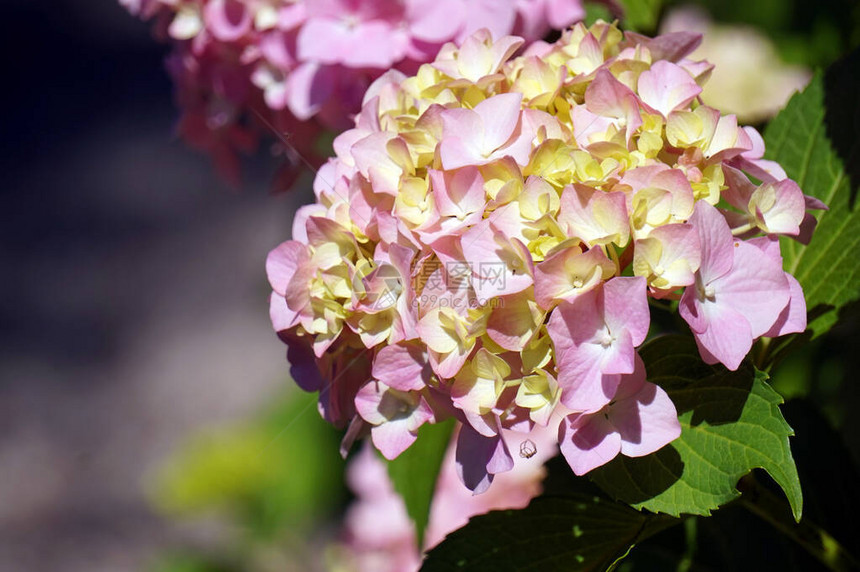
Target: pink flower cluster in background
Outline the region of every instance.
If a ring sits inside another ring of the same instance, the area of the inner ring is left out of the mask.
[[[538,42],[512,60],[523,40],[479,30],[458,45],[445,44],[433,64],[424,64],[411,78],[392,70],[370,86],[355,127],[334,139],[335,156],[322,167],[314,183],[317,202],[301,208],[294,221],[293,238],[271,252],[266,265],[272,287],[271,316],[275,329],[287,344],[294,380],[306,390],[319,391],[320,413],[333,424],[348,428],[344,446],[366,433],[385,457],[394,458],[414,442],[421,425],[453,417],[461,423],[455,456],[459,479],[472,491],[481,492],[514,465],[506,435],[557,422],[560,448],[575,474],[584,474],[621,454],[634,457],[653,453],[681,434],[675,407],[663,389],[649,382],[637,350],[650,331],[649,301],[676,300],[705,361],[736,369],[757,338],[805,330],[805,302],[798,282],[783,270],[777,236],[809,239],[815,219],[805,212],[824,205],[806,197],[777,164],[763,159],[764,145],[759,133],[697,100],[712,66],[686,58],[701,38],[681,32],[650,39],[599,21],[589,29],[577,24],[553,44]]]
[[[346,513],[342,549],[338,553],[336,569],[357,572],[406,572],[419,570],[422,559],[416,541],[415,528],[407,513],[403,499],[396,493],[388,477],[385,465],[373,450],[366,445],[351,459],[347,472],[347,482],[357,497]],[[487,495],[473,495],[462,486],[457,476],[453,443],[447,452],[442,464],[434,493],[429,520],[424,537],[424,550],[429,550],[443,540],[445,536],[467,524],[470,517],[494,510],[525,508],[530,500],[542,492],[541,484],[545,476],[544,463],[556,454],[554,427],[538,427],[527,436],[508,433],[528,454],[516,455],[513,470],[500,475]]]
[[[322,160],[314,153],[314,142],[321,129],[342,130],[352,125],[352,116],[359,111],[362,97],[371,81],[390,68],[414,72],[419,64],[432,60],[441,46],[451,40],[461,41],[481,26],[489,29],[498,37],[514,32],[532,41],[542,38],[551,28],[562,29],[585,16],[580,0],[554,0],[550,9],[550,0],[119,0],[135,15],[155,22],[156,34],[174,45],[167,65],[177,87],[177,98],[183,113],[178,132],[192,145],[211,153],[218,169],[233,181],[239,177],[238,152],[251,152],[260,137],[273,129],[288,136],[289,150],[315,163]],[[302,158],[291,156],[294,167]],[[295,176],[295,169],[284,174]]]

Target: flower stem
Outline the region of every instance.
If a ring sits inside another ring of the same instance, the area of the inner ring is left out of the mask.
[[[743,493],[739,501],[742,506],[768,523],[794,541],[833,572],[843,572],[860,571],[860,562],[851,554],[829,533],[808,519],[802,519],[799,523],[794,521],[786,504],[758,483],[752,474],[742,478],[737,487]]]
[[[684,521],[686,548],[683,556],[677,567],[676,572],[689,572],[693,564],[698,541],[697,539],[698,533],[698,519],[694,518],[689,518]]]
[[[755,223],[748,223],[743,225],[736,228],[732,229],[733,236],[738,236],[743,234],[755,228]]]
[[[772,339],[770,338],[761,338],[755,348],[755,354],[753,360],[757,368],[762,371],[766,371],[769,365],[769,350]]]

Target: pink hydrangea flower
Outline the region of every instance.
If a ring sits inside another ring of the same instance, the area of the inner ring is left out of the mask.
[[[483,49],[473,34],[484,27],[490,37],[501,38],[514,32],[533,42],[552,29],[562,29],[585,17],[581,0],[569,0],[551,4],[543,0],[291,0],[284,2],[269,0],[119,0],[134,15],[154,22],[156,36],[174,46],[168,66],[177,88],[177,98],[182,111],[179,133],[192,145],[211,154],[217,168],[234,183],[239,177],[238,153],[251,153],[259,140],[284,135],[287,165],[277,181],[287,189],[307,160],[316,168],[323,162],[313,143],[322,129],[346,129],[362,105],[362,96],[374,80],[392,68],[412,73],[421,64],[432,60],[450,41],[473,43],[476,51]],[[523,43],[520,39],[493,44],[495,68]],[[482,64],[472,55],[459,61],[467,74],[477,73]]]
[[[769,176],[754,184],[755,173],[779,171],[763,160],[763,142],[756,132],[696,100],[710,66],[687,58],[699,39],[683,33],[649,39],[600,22],[567,30],[557,43],[534,45],[522,57],[512,57],[520,38],[495,38],[485,29],[442,48],[434,62],[420,66],[411,77],[395,71],[379,78],[368,91],[353,128],[336,137],[335,156],[322,167],[314,184],[315,204],[301,208],[294,222],[293,239],[272,250],[268,261],[273,325],[287,344],[298,384],[320,392],[321,413],[347,431],[343,448],[367,433],[386,458],[397,456],[415,440],[419,426],[454,418],[460,426],[454,454],[456,473],[468,491],[485,492],[517,463],[511,435],[523,435],[565,419],[557,438],[573,471],[581,475],[620,454],[639,457],[660,449],[680,434],[676,411],[665,391],[649,382],[638,352],[650,332],[650,300],[677,300],[705,361],[737,369],[756,339],[804,330],[805,308],[801,286],[782,269],[778,236],[802,237],[808,208],[817,208],[790,179]]]

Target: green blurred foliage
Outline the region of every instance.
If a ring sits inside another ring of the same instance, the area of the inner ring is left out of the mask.
[[[237,568],[199,555],[187,554],[174,554],[172,553],[161,556],[152,568],[152,572],[240,572],[241,568]]]
[[[622,19],[622,26],[626,29],[644,33],[651,33],[656,30],[659,20],[663,0],[619,0],[624,10],[624,15]]]
[[[584,22],[586,26],[590,26],[598,20],[602,20],[608,22],[610,22],[614,20],[612,13],[606,5],[602,3],[586,2],[585,7],[586,14]]]
[[[167,515],[188,516],[213,510],[225,512],[253,534],[264,539],[285,528],[303,528],[329,515],[344,499],[343,477],[344,463],[338,452],[339,433],[320,418],[315,406],[316,396],[295,391],[279,402],[259,419],[205,430],[194,435],[169,458],[155,476],[151,488],[151,497],[156,508]]]

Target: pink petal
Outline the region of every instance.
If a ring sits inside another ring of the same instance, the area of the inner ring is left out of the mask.
[[[707,350],[709,354],[721,362],[732,371],[736,370],[751,349],[753,339],[749,323],[743,314],[726,304],[706,302],[698,307],[704,316],[708,328],[703,332],[699,333],[693,332],[697,342]]]
[[[484,161],[482,143],[484,126],[480,116],[473,110],[458,108],[443,111],[440,115],[443,125],[443,137],[439,149],[442,164],[445,169],[454,169],[469,165],[477,165]]]
[[[635,45],[640,44],[648,48],[653,61],[662,60],[677,62],[692,53],[702,42],[702,34],[698,33],[682,31],[662,34],[654,38],[650,38],[633,32],[627,31],[625,35],[626,40]]]
[[[244,3],[238,0],[211,0],[205,5],[204,16],[208,30],[218,39],[224,42],[235,42],[250,31],[253,22],[251,12]]]
[[[387,459],[393,459],[413,443],[421,425],[433,419],[433,412],[423,397],[415,393],[400,392],[389,388],[383,383],[376,381],[370,381],[361,387],[356,394],[354,402],[357,413],[366,421],[374,426],[371,430],[374,444]]]
[[[788,303],[790,298],[789,285],[781,266],[778,262],[767,256],[762,256],[759,248],[740,241],[735,243],[735,253],[732,271],[712,283],[714,287],[716,304],[730,307],[743,315],[749,324],[752,337],[756,338],[762,335],[770,329]]]
[[[634,253],[634,269],[636,269],[640,253],[646,253],[655,242],[659,243],[660,257],[656,264],[663,267],[663,273],[659,277],[669,281],[668,289],[674,290],[679,287],[691,285],[695,282],[695,274],[701,263],[701,250],[699,244],[699,236],[695,229],[689,224],[668,224],[653,229],[646,238],[636,242],[636,249]],[[645,256],[648,263],[654,262]]]
[[[383,399],[387,393],[387,386],[376,381],[370,381],[362,386],[357,393],[355,397],[355,406],[358,413],[366,422],[376,425],[386,422],[389,418],[380,410],[383,405]],[[389,395],[388,402],[392,400]]]
[[[451,379],[460,371],[471,353],[474,346],[470,347],[459,348],[447,354],[440,354],[431,350],[428,353],[431,366],[435,374],[443,379]]]
[[[547,328],[554,346],[558,381],[561,391],[561,402],[571,409],[579,411],[594,411],[606,405],[613,398],[620,376],[605,374],[602,369],[608,350],[594,340],[599,331],[605,328],[600,309],[600,292],[596,290],[581,296],[571,303],[562,303],[552,313]],[[632,352],[628,334],[626,338]]]
[[[428,169],[433,192],[439,212],[442,216],[461,217],[482,210],[485,203],[484,180],[479,170],[471,165],[456,170],[440,171]]]
[[[505,93],[488,98],[475,106],[474,111],[480,116],[483,126],[483,138],[480,146],[484,153],[489,153],[501,147],[512,135],[520,117],[522,94],[518,93]]]
[[[703,287],[698,278],[697,283],[686,288],[680,300],[678,309],[680,315],[687,323],[690,327],[694,335],[706,331],[708,327],[707,317],[704,312],[704,308],[702,302],[699,298],[699,289]]]
[[[634,353],[634,367],[632,372],[621,376],[616,391],[613,396],[613,401],[626,400],[634,397],[642,388],[646,381],[646,372],[644,363],[638,353]]]
[[[315,356],[308,342],[307,337],[299,337],[292,334],[286,333],[279,336],[287,346],[287,360],[290,365],[290,375],[300,388],[307,392],[320,391],[326,383],[322,376]]]
[[[585,18],[585,11],[582,0],[556,0],[547,4],[547,9],[546,16],[549,24],[552,28],[562,30]]]
[[[752,176],[764,182],[775,182],[788,178],[782,167],[776,162],[762,159],[765,149],[764,141],[761,135],[752,127],[746,126],[741,129],[748,141],[750,148],[739,156],[732,159],[734,166],[747,172]]]
[[[612,118],[599,115],[591,112],[582,105],[573,106],[571,116],[574,127],[574,137],[577,143],[581,147],[585,147],[591,144],[591,135],[605,133],[609,126],[613,124]]]
[[[729,166],[724,166],[723,169],[725,177],[725,181],[728,188],[722,191],[721,197],[725,198],[728,203],[745,213],[747,212],[749,201],[756,187],[742,171]]]
[[[441,43],[453,39],[463,26],[464,15],[461,0],[424,0],[414,1],[407,3],[409,28],[412,35],[421,40],[433,43]]]
[[[768,337],[776,337],[792,333],[800,333],[805,331],[807,326],[807,312],[805,300],[802,288],[799,282],[790,274],[786,273],[786,278],[789,284],[790,302],[782,311],[774,324],[764,335]]]
[[[569,465],[576,475],[582,476],[595,468],[603,465],[615,458],[621,450],[621,437],[612,425],[604,416],[602,411],[594,414],[572,415],[567,416],[559,426],[559,441],[561,451]]]
[[[697,201],[694,212],[689,221],[698,232],[701,251],[701,260],[700,271],[702,282],[706,284],[725,274],[732,268],[733,260],[733,237],[726,221],[716,208],[704,201]]]
[[[635,106],[636,96],[628,87],[619,81],[606,69],[600,69],[586,91],[585,100],[588,110],[599,115],[618,118],[626,117],[627,113],[631,106]]]
[[[603,285],[604,295],[605,321],[613,335],[622,331],[628,331],[633,346],[638,346],[645,340],[650,326],[650,313],[647,300],[646,282],[643,277],[614,277]]]
[[[492,482],[495,475],[513,469],[513,460],[501,435],[486,437],[478,433],[469,426],[464,425],[460,429],[457,441],[455,460],[458,476],[463,484],[475,494],[480,494],[486,491]]]
[[[582,295],[572,302],[561,303],[552,313],[548,325],[548,330],[558,356],[575,347],[593,341],[597,332],[604,327],[605,323],[603,319],[600,295],[600,290],[593,290]]]
[[[467,15],[464,19],[465,25],[455,40],[462,43],[464,39],[476,32],[487,31],[491,37],[497,39],[493,47],[498,60],[502,61],[508,58],[522,42],[522,39],[506,36],[513,27],[516,15],[514,3],[509,0],[471,0],[459,9],[467,11]],[[508,50],[506,45],[501,45],[515,42],[515,48]]]
[[[356,440],[366,437],[371,426],[364,421],[360,416],[357,415],[352,418],[342,439],[340,444],[339,451],[343,459],[346,459]]]
[[[799,231],[797,236],[792,237],[803,245],[808,245],[811,239],[818,222],[816,217],[810,213],[806,212],[799,226]]]
[[[274,330],[278,332],[289,330],[298,324],[298,315],[287,307],[286,301],[283,296],[273,292],[270,296],[270,317]]]
[[[374,445],[386,459],[393,460],[412,445],[417,440],[417,435],[410,432],[403,421],[391,421],[371,427],[371,436]]]
[[[370,180],[373,191],[396,196],[399,190],[400,177],[412,168],[412,164],[407,145],[402,138],[389,132],[378,132],[370,134],[354,143],[351,148],[352,156],[358,169],[366,178]]]
[[[616,391],[621,378],[620,374],[604,374],[601,370],[604,353],[599,346],[592,344],[586,344],[577,351],[564,354],[561,358],[557,357],[558,384],[561,389],[560,401],[572,411],[594,412],[602,408],[610,402]]]
[[[566,301],[571,302],[581,295],[593,289],[614,271],[614,266],[599,247],[592,248],[584,253],[576,246],[569,246],[554,253],[535,266],[535,299],[542,308],[549,310],[554,306],[556,301]]]
[[[580,184],[566,186],[561,197],[561,207],[557,221],[566,229],[569,236],[581,239],[590,246],[607,244],[613,242],[623,247],[629,239],[629,220],[626,204],[626,195],[622,192],[607,192]]]
[[[344,49],[342,53],[341,62],[348,67],[388,69],[403,58],[405,52],[407,37],[390,24],[382,21],[369,21],[356,26],[349,38],[349,43],[344,42]]]
[[[300,267],[309,262],[310,256],[307,245],[291,240],[281,244],[269,253],[266,260],[266,270],[270,284],[273,290],[283,297],[286,291],[287,286]]]
[[[428,385],[432,373],[425,350],[419,344],[402,342],[397,344],[384,347],[376,355],[373,362],[372,373],[373,377],[381,381],[390,387],[402,391],[419,390]]]
[[[517,125],[508,141],[493,152],[488,158],[488,162],[493,162],[502,160],[507,157],[512,158],[519,166],[524,167],[529,163],[534,140],[536,136],[535,130],[536,126],[533,122],[520,121]],[[529,115],[524,113],[523,118]]]
[[[362,68],[366,67],[386,69],[402,58],[406,44],[398,37],[395,29],[385,21],[365,21],[353,26],[348,25],[345,20],[328,18],[311,18],[302,26],[297,39],[297,53],[300,60],[317,62],[327,64],[340,64],[354,68]]]
[[[601,116],[625,119],[626,123],[628,143],[632,134],[641,126],[642,122],[639,106],[639,98],[625,85],[616,79],[606,68],[597,71],[595,78],[588,87],[585,94],[585,103],[588,110]]]
[[[310,310],[310,293],[308,289],[308,284],[315,274],[315,268],[309,264],[302,264],[287,286],[284,295],[288,308],[302,318],[308,318],[313,314]]]
[[[638,457],[653,453],[680,436],[681,430],[675,406],[664,390],[658,386],[646,381],[637,393],[629,398],[617,401],[610,409],[610,420],[620,434],[621,440],[621,453],[630,457]]]
[[[304,23],[307,18],[306,4],[302,3],[297,3],[280,8],[278,12],[278,26],[281,30],[288,31],[293,29]]]
[[[477,413],[464,409],[463,414],[470,427],[480,434],[486,437],[494,437],[498,432],[499,423],[498,422],[498,415],[492,411],[484,414]],[[462,401],[454,403],[462,404],[466,403]]]
[[[544,312],[539,309],[533,301],[534,295],[532,290],[525,290],[520,293],[499,298],[498,306],[493,308],[487,323],[487,334],[495,342],[505,349],[518,352],[523,350],[536,333],[543,321]]]
[[[636,354],[635,347],[632,341],[631,334],[628,329],[622,328],[617,334],[613,333],[613,341],[608,347],[604,348],[601,363],[601,373],[609,375],[616,374],[628,374],[634,371],[635,358]]]
[[[517,239],[510,240],[493,228],[492,219],[485,219],[464,234],[461,240],[465,260],[471,265],[473,275],[472,284],[479,301],[485,302],[495,297],[513,294],[523,291],[533,284],[533,263],[528,249]]]
[[[713,162],[717,161],[738,155],[744,150],[742,139],[744,132],[738,128],[736,115],[719,115],[711,140],[704,152],[704,156]]]
[[[702,90],[688,72],[676,64],[660,59],[638,77],[638,91],[641,98],[644,103],[656,109],[665,117],[675,110],[687,107],[694,98],[700,94]]]
[[[763,218],[769,232],[790,235],[797,235],[800,231],[799,225],[803,220],[806,208],[803,193],[797,184],[788,178],[773,184],[776,197],[776,204],[766,212],[759,214]]]
[[[290,72],[287,81],[288,98],[287,102],[290,110],[298,119],[303,121],[308,119],[314,115],[330,97],[335,87],[335,80],[332,70],[327,66],[321,66],[316,63],[306,62]]]

